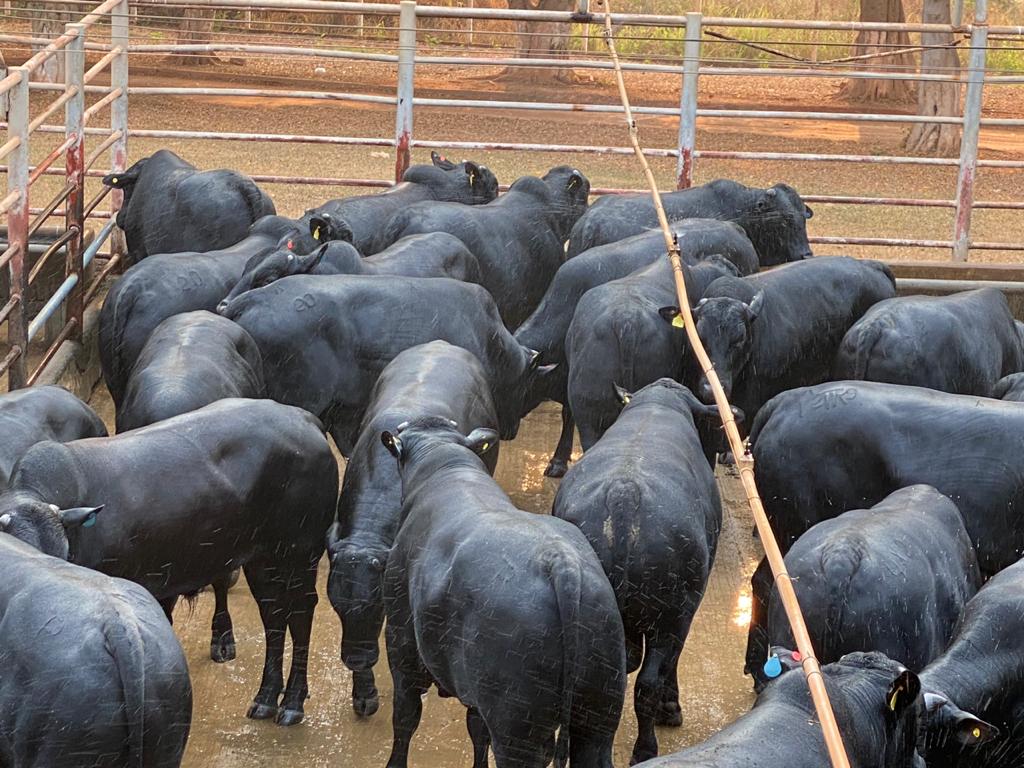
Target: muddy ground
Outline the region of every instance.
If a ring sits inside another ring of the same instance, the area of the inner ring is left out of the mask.
[[[193,723],[184,768],[289,768],[298,765],[310,768],[364,768],[385,765],[391,747],[391,687],[384,653],[376,669],[382,709],[368,720],[357,717],[351,709],[351,675],[339,660],[340,624],[326,597],[326,560],[322,562],[310,660],[310,692],[305,722],[289,729],[245,719],[245,711],[260,682],[264,649],[263,635],[256,605],[243,580],[231,590],[230,604],[239,654],[235,660],[219,666],[209,659],[210,623],[213,610],[212,592],[202,593],[193,609],[180,604],[174,615],[175,629],[187,656],[194,689]],[[681,728],[658,728],[662,752],[671,752],[701,741],[748,710],[754,699],[749,678],[742,674],[749,605],[749,578],[761,554],[738,477],[719,470],[719,487],[723,498],[724,526],[709,587],[680,660],[679,679],[684,722]],[[517,440],[502,444],[496,479],[520,508],[541,514],[548,513],[559,482],[542,475],[558,436],[561,420],[555,407],[547,403],[524,420]],[[426,698],[422,722],[413,742],[410,764],[417,768],[444,768],[472,763],[471,745],[465,728],[465,709],[454,699],[440,699],[433,690]],[[615,765],[627,765],[636,730],[630,691],[615,747]],[[112,431],[114,426],[113,403],[100,385],[90,401]]]

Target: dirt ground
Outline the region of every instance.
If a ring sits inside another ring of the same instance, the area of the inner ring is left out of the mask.
[[[310,660],[310,691],[305,723],[289,729],[245,719],[245,711],[259,684],[264,652],[263,635],[256,605],[242,578],[229,597],[238,650],[237,659],[219,666],[209,659],[210,624],[213,610],[212,592],[202,593],[193,609],[181,604],[175,612],[175,628],[187,656],[194,690],[193,724],[183,768],[288,768],[299,765],[315,768],[361,768],[384,765],[391,749],[391,685],[384,652],[376,669],[382,709],[368,720],[357,717],[351,709],[351,675],[339,659],[340,624],[326,597],[327,561],[322,562]],[[719,486],[723,501],[724,525],[710,582],[679,663],[679,680],[684,723],[681,728],[658,728],[662,754],[702,741],[750,708],[754,699],[750,681],[742,673],[750,599],[749,578],[761,554],[738,476],[719,470]],[[496,478],[518,507],[536,513],[548,513],[559,482],[542,476],[560,429],[559,412],[548,403],[527,417],[515,442],[503,443]],[[441,768],[472,763],[471,745],[465,729],[465,710],[455,699],[440,699],[433,690],[426,697],[422,722],[413,742],[410,763],[414,766]],[[630,688],[615,748],[615,765],[627,765],[636,730]],[[115,423],[112,402],[101,384],[90,401],[112,431]]]

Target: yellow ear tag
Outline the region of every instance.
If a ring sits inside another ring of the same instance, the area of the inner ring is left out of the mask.
[[[671,323],[673,327],[680,328],[685,328],[685,322],[682,314],[677,314],[673,319]]]
[[[623,404],[629,404],[630,400],[632,399],[630,395],[623,395],[622,398]]]
[[[897,689],[893,694],[889,702],[889,707],[891,711],[895,712],[896,708],[897,700],[901,691]]]
[[[980,739],[981,737],[981,732],[980,728],[975,727],[972,732],[973,737],[976,739]]]
[[[115,177],[113,177],[111,181],[112,184],[114,184],[118,183],[118,179]]]
[[[320,230],[319,226],[318,226],[313,229],[312,236],[313,236],[315,240],[319,240],[320,234]]]
[[[474,184],[475,178],[475,172],[471,172],[469,175],[469,183],[471,187]]]
[[[481,452],[485,452],[489,449],[489,444],[490,443],[486,442],[482,445]]]

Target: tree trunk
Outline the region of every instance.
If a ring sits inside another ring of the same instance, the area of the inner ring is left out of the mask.
[[[70,3],[56,2],[39,2],[29,6],[34,12],[31,21],[31,36],[38,38],[45,38],[49,41],[63,34],[65,24],[74,20],[76,6]],[[56,55],[51,57],[34,72],[33,79],[51,83],[62,83],[64,79],[64,56]],[[33,43],[30,48],[33,55],[49,43]]]
[[[177,44],[207,44],[211,42],[214,22],[214,9],[187,8],[182,18],[178,37]],[[190,52],[175,56],[174,60],[176,64],[191,65],[209,65],[217,62],[217,57],[211,53]]]
[[[941,155],[954,155],[959,149],[959,126],[950,124],[919,123],[914,124],[905,142],[905,148],[911,152]],[[960,84],[955,82],[923,81],[918,85],[918,116],[957,116],[960,112]],[[952,33],[922,33],[922,45],[927,48],[922,54],[921,73],[951,75],[957,75],[960,69],[960,62],[956,49],[952,46],[954,41]],[[922,22],[928,24],[951,24],[950,0],[924,0]]]
[[[554,22],[520,21],[516,23],[518,39],[518,56],[522,58],[563,58],[567,51],[566,38],[560,34],[565,31],[565,26]],[[508,0],[508,8],[519,10],[567,11],[574,9],[576,3],[572,0]],[[540,71],[548,73],[556,79],[561,81],[570,82],[575,78],[572,69],[559,67]],[[524,79],[536,77],[538,70],[534,68],[510,68],[506,71],[507,75]]]
[[[853,78],[845,84],[843,96],[854,101],[903,101],[912,99],[914,91],[910,80],[863,79]],[[858,56],[888,52],[910,47],[910,37],[904,32],[863,31],[858,33],[853,49],[853,54]],[[906,20],[902,0],[860,0],[860,22],[888,22],[901,23]],[[854,68],[869,70],[880,68],[892,68],[898,71],[911,72],[914,60],[909,53],[861,60],[852,63]]]

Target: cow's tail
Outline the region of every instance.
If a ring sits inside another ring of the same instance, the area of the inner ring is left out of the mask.
[[[111,379],[106,382],[108,389],[116,390],[111,393],[117,402],[122,395],[130,371],[124,370],[125,364],[123,347],[127,327],[138,297],[138,286],[133,282],[127,282],[124,290],[112,291],[113,296],[109,295],[104,302],[113,302],[109,343],[100,345],[101,356],[105,350],[110,356],[108,363]],[[101,335],[103,329],[101,324]]]
[[[641,492],[637,483],[632,478],[617,478],[610,483],[605,496],[605,507],[611,523],[612,541],[610,542],[615,566],[622,569],[619,583],[612,582],[618,596],[625,597],[629,592],[630,562],[633,538],[630,534],[633,525],[637,523],[640,514]],[[625,607],[620,604],[620,610]]]
[[[789,393],[783,393],[774,397],[759,409],[750,427],[748,439],[749,448],[752,453],[757,440],[762,430],[779,406],[781,400]]]
[[[860,381],[869,381],[869,369],[875,348],[884,333],[884,329],[880,323],[867,321],[857,331],[856,344],[852,362],[852,369],[846,372],[849,378]]]
[[[824,579],[828,592],[828,604],[826,620],[819,653],[823,655],[837,656],[842,642],[842,627],[845,616],[845,608],[850,598],[851,586],[853,579],[861,564],[860,548],[844,539],[839,546],[829,546],[822,552],[821,563]]]
[[[550,562],[551,574],[562,632],[563,666],[563,682],[558,743],[556,747],[556,765],[562,764],[568,753],[568,739],[571,729],[574,690],[577,684],[578,672],[577,662],[580,652],[580,617],[582,598],[582,568],[577,558],[564,551],[555,551]]]
[[[145,754],[143,749],[145,717],[145,668],[143,643],[135,614],[124,602],[118,608],[115,619],[105,622],[104,633],[120,677],[125,705],[125,717],[128,734],[128,761],[126,765],[132,768],[144,768]]]

